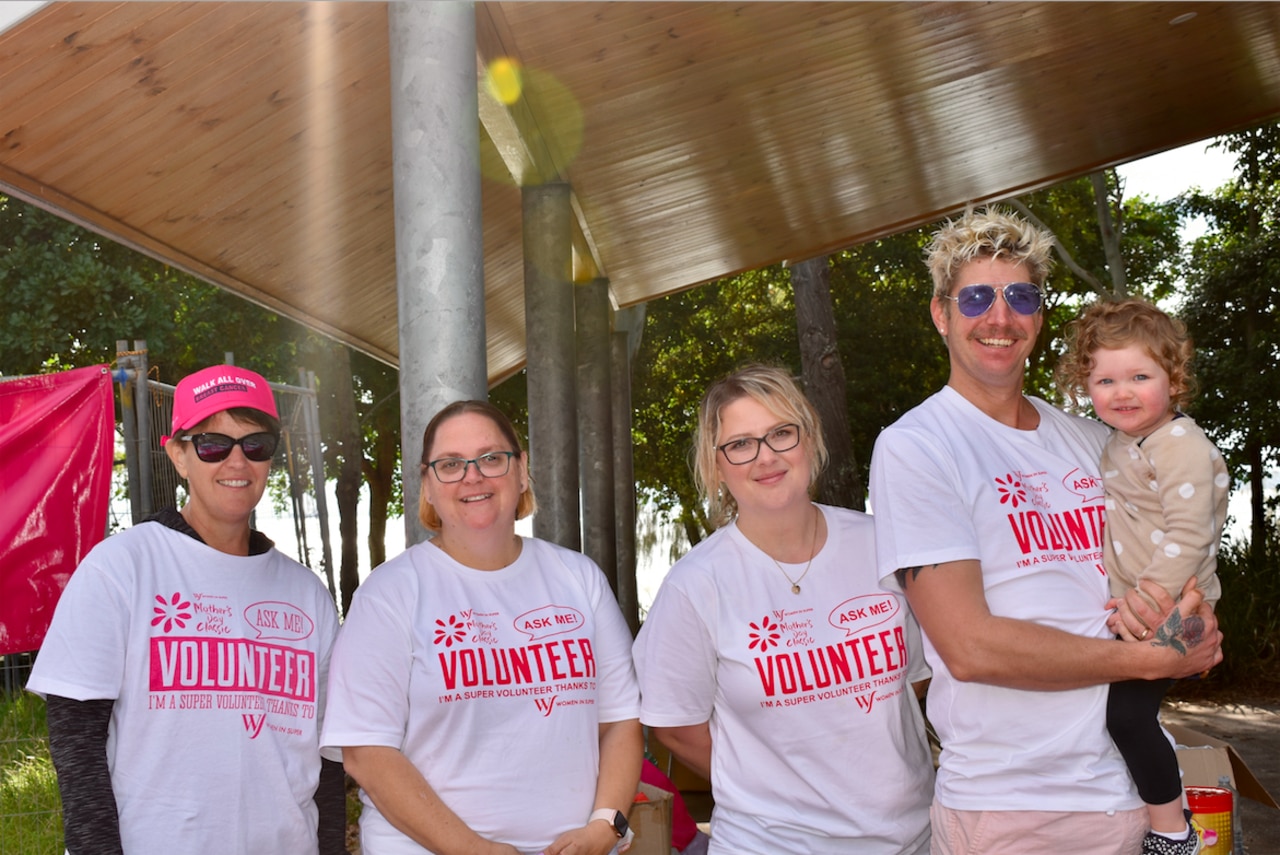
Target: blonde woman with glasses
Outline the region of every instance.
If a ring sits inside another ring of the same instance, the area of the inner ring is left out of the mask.
[[[695,477],[716,531],[674,565],[661,587],[633,649],[642,691],[641,719],[680,761],[711,781],[715,803],[709,853],[867,853],[871,855],[917,855],[930,849],[928,812],[933,776],[915,685],[929,676],[919,652],[919,637],[903,597],[882,590],[877,582],[872,521],[863,513],[815,504],[810,497],[827,457],[817,413],[787,373],[775,367],[749,366],[714,384],[702,399],[694,445]]]

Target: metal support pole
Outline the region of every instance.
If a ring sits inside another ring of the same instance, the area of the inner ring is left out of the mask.
[[[620,310],[614,317],[614,331],[611,336],[611,397],[614,458],[614,484],[617,554],[618,602],[634,636],[640,627],[637,577],[636,504],[632,432],[631,367],[632,357],[638,345],[645,315],[643,306]]]
[[[580,490],[583,504],[583,551],[598,564],[609,580],[616,596],[618,592],[618,575],[614,483],[614,459],[611,402],[610,316],[611,308],[607,279],[597,279],[575,287],[577,379]]]
[[[531,466],[536,480],[540,508],[533,521],[534,535],[573,550],[581,550],[581,525],[579,506],[575,336],[569,185],[561,183],[522,188],[526,339]]]
[[[134,523],[142,522],[154,512],[152,489],[152,446],[151,407],[148,383],[148,365],[146,340],[134,340],[132,358],[135,371],[135,399],[137,435],[139,481],[141,486],[140,503],[140,516],[135,518]]]
[[[478,86],[476,71],[475,5],[471,2],[433,3],[392,2],[388,4],[391,111],[399,333],[399,377],[401,396],[403,489],[407,546],[423,541],[428,534],[419,521],[421,441],[426,424],[442,407],[457,399],[484,399],[487,395],[487,371],[479,153]]]
[[[117,369],[116,380],[118,385],[121,404],[121,410],[131,523],[136,524],[142,520],[142,513],[139,465],[139,448],[137,436],[137,413],[134,401],[136,384],[134,364],[127,340],[117,340]]]

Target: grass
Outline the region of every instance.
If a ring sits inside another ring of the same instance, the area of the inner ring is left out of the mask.
[[[61,808],[55,772],[49,755],[44,703],[39,697],[23,692],[13,696],[0,695],[0,855],[46,855],[63,851]]]
[[[11,696],[0,692],[0,855],[53,855],[64,851],[61,806],[55,771],[49,755],[44,701],[37,696],[24,692]],[[347,799],[349,851],[359,851],[358,820],[361,808],[357,786],[349,780]]]
[[[359,788],[355,781],[348,776],[346,780],[346,802],[347,822],[346,843],[348,852],[360,852],[359,820],[362,810],[362,803],[359,796]]]

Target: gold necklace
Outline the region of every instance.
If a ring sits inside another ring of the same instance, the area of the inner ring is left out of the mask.
[[[798,595],[801,593],[800,583],[808,572],[810,568],[815,555],[817,528],[817,518],[814,517],[813,532],[811,539],[811,544],[810,557],[799,577],[793,580],[782,567],[780,563],[769,554],[770,559],[784,576],[791,585],[791,590],[793,594]]]

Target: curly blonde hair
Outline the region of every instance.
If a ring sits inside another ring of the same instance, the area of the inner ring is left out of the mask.
[[[1180,410],[1194,397],[1197,388],[1191,365],[1194,349],[1184,324],[1145,300],[1134,298],[1117,300],[1102,300],[1089,305],[1078,318],[1068,324],[1065,335],[1067,348],[1055,371],[1056,384],[1065,401],[1075,408],[1088,398],[1087,381],[1096,363],[1093,355],[1100,349],[1120,349],[1132,346],[1143,347],[1169,376],[1172,406]]]
[[[692,467],[696,487],[708,506],[708,522],[712,528],[719,528],[737,516],[737,502],[717,476],[717,439],[721,425],[720,414],[724,407],[744,397],[750,397],[783,420],[798,425],[810,466],[810,494],[815,493],[817,478],[827,463],[828,455],[818,414],[789,373],[778,367],[756,364],[743,367],[711,385],[701,401],[694,441]]]
[[[1053,235],[1012,213],[993,206],[977,210],[967,209],[958,220],[949,220],[935,233],[926,253],[926,259],[934,284],[934,296],[940,298],[949,295],[961,267],[976,258],[992,258],[1026,266],[1032,284],[1042,288],[1052,267]]]

